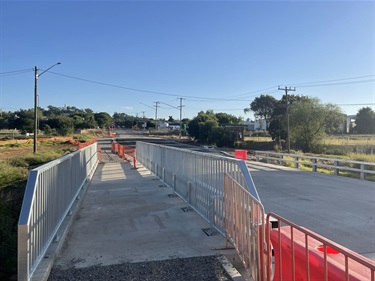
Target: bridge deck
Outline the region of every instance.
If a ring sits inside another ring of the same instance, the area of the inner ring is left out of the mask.
[[[202,229],[209,228],[209,224],[193,211],[185,212],[181,209],[188,205],[178,197],[169,197],[173,192],[147,170],[141,167],[135,171],[130,163],[121,161],[116,155],[104,152],[107,163],[99,164],[91,183],[87,190],[79,211],[73,223],[51,276],[50,280],[62,280],[57,278],[65,271],[73,268],[85,268],[98,265],[102,266],[175,259],[208,256],[224,254],[228,257],[237,259],[234,249],[225,249],[225,239],[220,235],[207,236]],[[215,267],[199,264],[206,272],[208,268],[213,269]]]

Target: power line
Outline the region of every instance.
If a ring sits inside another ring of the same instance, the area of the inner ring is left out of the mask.
[[[331,80],[327,80],[311,82],[298,83],[294,83],[295,86],[299,86],[307,84],[315,84],[331,82],[341,81],[350,80],[366,78],[371,77],[375,77],[375,75],[365,75],[367,76],[362,76],[346,78],[336,79]]]
[[[33,71],[33,69],[25,69],[23,70],[18,70],[14,71],[2,72],[0,74],[1,77],[13,75],[16,75],[25,73]]]
[[[247,101],[249,100],[237,99],[233,97],[244,97],[258,94],[260,92],[269,90],[274,88],[277,86],[268,87],[260,90],[254,91],[248,93],[236,95],[225,98],[213,98],[184,95],[161,92],[149,90],[135,88],[118,85],[102,82],[92,80],[73,76],[54,72],[50,71],[50,73],[73,79],[105,86],[146,93],[168,96],[178,97],[182,97],[190,100],[199,102],[206,101],[216,102],[225,101]],[[296,83],[293,85],[299,85],[299,87],[314,87],[325,86],[340,85],[351,84],[366,83],[375,81],[375,79],[370,79],[364,80],[343,82],[331,83],[326,83],[329,82],[342,81],[358,79],[362,78],[375,77],[375,75],[368,75],[364,76],[361,76],[346,78],[332,80],[316,81],[314,82]]]

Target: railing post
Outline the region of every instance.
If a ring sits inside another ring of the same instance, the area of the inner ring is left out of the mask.
[[[191,197],[192,185],[190,181],[188,181],[187,184],[187,200],[189,205],[191,205]]]
[[[334,163],[334,175],[338,176],[339,174],[339,167],[338,169],[339,165],[339,161],[335,160]]]
[[[297,170],[299,167],[299,157],[298,156],[294,156],[294,166]]]
[[[214,200],[214,196],[210,196],[209,214],[210,226],[212,232],[214,229],[214,206],[213,202]]]
[[[176,174],[173,174],[172,177],[173,186],[173,190],[176,191]]]
[[[361,164],[360,165],[360,171],[361,169],[360,174],[360,179],[362,180],[366,180],[366,173],[367,165],[363,163]]]
[[[313,172],[317,172],[317,160],[318,159],[314,158],[312,160],[312,170]]]
[[[29,248],[28,250],[29,239],[28,235],[29,231],[29,226],[27,225],[18,225],[18,274],[17,279],[22,281],[26,280],[25,281],[29,280]]]

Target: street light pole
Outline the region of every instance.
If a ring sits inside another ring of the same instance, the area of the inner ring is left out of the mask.
[[[57,65],[61,64],[61,62],[57,62],[57,63],[53,65],[38,75],[38,68],[39,67],[35,66],[34,71],[35,71],[34,84],[34,136],[33,153],[36,154],[37,150],[37,137],[38,123],[37,114],[38,96],[37,87],[38,82],[38,78],[43,74],[49,70],[53,67]]]

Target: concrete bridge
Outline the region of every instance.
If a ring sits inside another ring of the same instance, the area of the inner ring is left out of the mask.
[[[33,280],[41,280],[46,277],[45,273],[53,263],[52,275],[49,280],[85,280],[84,276],[92,280],[151,280],[157,269],[164,268],[170,278],[161,280],[194,280],[194,275],[197,280],[229,280],[228,274],[221,270],[221,265],[227,261],[204,260],[206,256],[223,255],[238,268],[246,279],[246,272],[242,269],[234,248],[225,248],[225,239],[220,235],[211,235],[203,231],[210,228],[209,223],[203,219],[178,197],[146,168],[142,167],[134,169],[130,163],[122,160],[110,151],[110,139],[102,139],[98,143],[102,149],[103,163],[99,164],[72,217],[69,232],[62,236],[60,248],[50,250],[33,276]],[[266,212],[274,212],[288,219],[375,261],[375,183],[366,181],[314,173],[252,161],[246,162]],[[137,139],[145,136],[135,135],[125,135],[125,131],[119,131],[117,135],[119,143],[123,137],[128,141],[132,138]],[[191,262],[192,267],[185,271],[171,262],[185,257],[184,263],[187,268]],[[236,278],[240,279],[235,270],[228,269]],[[194,262],[197,257],[201,259],[198,267]],[[201,274],[201,279],[195,275],[194,269]],[[152,270],[141,270],[142,264]],[[55,250],[59,250],[58,257],[54,256]],[[129,270],[129,264],[135,265]],[[184,271],[184,276],[178,275]],[[172,260],[169,264],[165,260]]]

